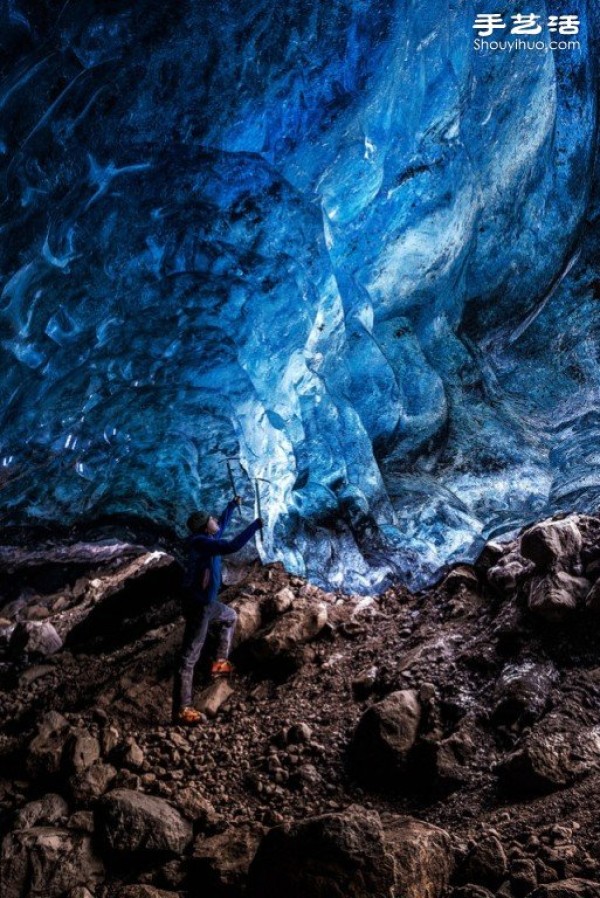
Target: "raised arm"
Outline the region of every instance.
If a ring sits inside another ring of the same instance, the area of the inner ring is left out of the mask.
[[[218,539],[223,534],[230,521],[237,503],[235,498],[230,500],[218,520],[219,524],[219,529],[215,535]]]
[[[190,539],[193,545],[199,548],[204,553],[211,556],[232,554],[242,548],[258,530],[262,525],[261,519],[257,519],[229,541],[218,537],[211,538],[201,534],[193,535]]]

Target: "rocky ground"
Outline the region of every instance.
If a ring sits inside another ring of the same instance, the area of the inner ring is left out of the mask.
[[[539,523],[508,544],[489,543],[475,566],[456,566],[436,588],[415,596],[400,588],[370,598],[325,593],[274,565],[241,569],[222,597],[238,610],[234,679],[210,684],[205,668],[198,671],[197,704],[207,714],[206,724],[192,730],[170,725],[172,675],[182,631],[178,600],[180,565],[165,549],[107,540],[0,549],[0,893],[3,898],[168,898],[280,898],[526,898],[600,898],[600,519],[575,515]]]

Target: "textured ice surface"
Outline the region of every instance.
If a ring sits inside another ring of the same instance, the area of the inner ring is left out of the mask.
[[[127,514],[179,528],[196,505],[220,506],[230,491],[225,456],[233,456],[238,487],[251,503],[251,477],[263,477],[264,555],[321,582],[356,590],[381,587],[391,574],[420,585],[452,559],[472,557],[486,536],[508,530],[555,508],[597,509],[600,487],[598,197],[594,190],[597,30],[592,0],[573,0],[561,11],[580,15],[579,50],[478,53],[472,48],[476,3],[451,0],[232,2],[7,2],[2,5],[0,316],[0,503],[4,524],[92,520],[104,515]],[[532,0],[519,12],[554,14],[554,5]],[[515,4],[499,0],[484,11],[514,14]]]

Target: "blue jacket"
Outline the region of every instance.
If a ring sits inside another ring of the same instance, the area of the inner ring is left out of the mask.
[[[219,520],[219,530],[212,536],[203,533],[190,535],[186,541],[188,555],[183,582],[184,595],[187,600],[195,605],[206,605],[215,601],[221,584],[221,556],[231,554],[242,548],[260,527],[256,520],[231,540],[226,540],[221,537],[231,519],[236,504],[233,499],[227,505]]]

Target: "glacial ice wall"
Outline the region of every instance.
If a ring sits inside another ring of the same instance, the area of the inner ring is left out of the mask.
[[[0,218],[0,518],[3,524],[78,523],[117,515],[150,520],[183,533],[186,516],[198,505],[218,508],[230,491],[225,459],[229,457],[250,518],[254,477],[259,480],[266,528],[261,553],[321,583],[357,590],[382,588],[392,575],[418,587],[453,559],[472,557],[483,540],[555,508],[596,509],[600,490],[599,344],[598,197],[595,189],[597,24],[592,0],[572,0],[564,11],[579,16],[578,50],[483,52],[473,49],[476,3],[451,0],[290,0],[286,4],[183,1],[177,3],[7,0],[1,8],[0,161],[3,188]],[[552,4],[533,0],[517,11],[548,17]],[[502,0],[485,8],[509,18],[516,4]]]

